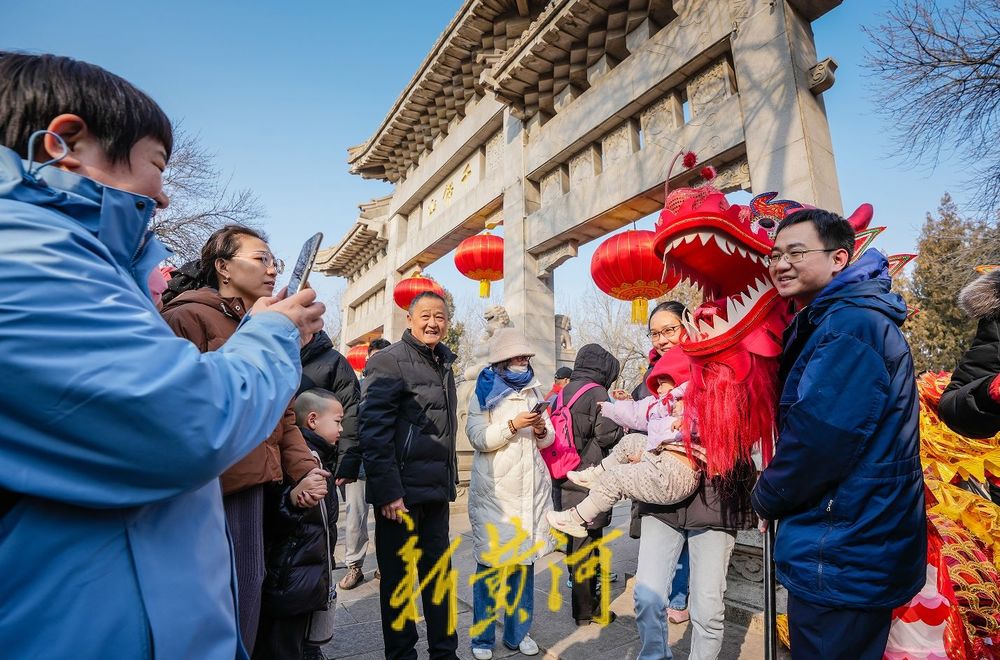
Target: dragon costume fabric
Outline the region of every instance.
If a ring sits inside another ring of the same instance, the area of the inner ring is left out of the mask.
[[[755,446],[761,448],[764,463],[770,460],[775,429],[778,386],[778,363],[782,348],[782,336],[793,315],[789,302],[781,300],[770,279],[765,260],[773,248],[776,226],[790,212],[805,207],[795,201],[775,200],[776,192],[756,196],[748,206],[730,204],[723,193],[708,184],[695,188],[680,188],[669,192],[655,228],[654,253],[664,262],[664,281],[678,281],[697,286],[706,300],[693,313],[693,327],[688,328],[689,341],[681,346],[692,360],[692,376],[684,422],[689,430],[696,422],[699,440],[705,451],[708,474],[728,475],[737,464],[749,461]],[[859,234],[856,253],[860,254],[880,228],[868,230],[873,208],[865,203],[848,219]],[[689,447],[691,432],[684,434]]]
[[[949,372],[926,373],[919,378],[921,447],[928,511],[928,565],[926,586],[909,604],[896,609],[885,656],[889,660],[983,660],[1000,658],[1000,508],[989,500],[959,485],[970,482],[981,484],[1000,475],[1000,436],[980,441],[962,436],[947,428],[938,415],[938,402],[950,380]]]

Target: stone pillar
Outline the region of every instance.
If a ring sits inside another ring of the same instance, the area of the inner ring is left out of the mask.
[[[399,341],[407,326],[406,319],[406,313],[397,306],[393,299],[393,290],[397,283],[407,277],[409,273],[402,274],[398,272],[395,266],[400,261],[407,234],[408,219],[404,216],[397,214],[387,220],[387,236],[388,240],[387,253],[384,258],[389,265],[387,269],[385,288],[386,286],[385,298],[386,302],[385,321],[383,328],[383,337],[392,342]]]
[[[779,196],[842,213],[842,206],[830,133],[822,98],[809,90],[810,69],[816,62],[816,51],[810,23],[794,11],[785,0],[749,0],[733,4],[735,33],[732,39],[733,59],[745,125],[746,145],[753,193],[778,191]]]
[[[514,327],[523,330],[536,353],[532,361],[534,370],[543,387],[551,383],[555,370],[555,348],[554,341],[555,315],[553,281],[552,274],[539,276],[539,266],[536,258],[527,252],[526,226],[529,214],[539,208],[539,186],[526,178],[523,166],[525,142],[527,138],[523,123],[506,110],[503,129],[505,141],[503,162],[504,172],[503,210],[505,251],[504,272],[504,305]]]

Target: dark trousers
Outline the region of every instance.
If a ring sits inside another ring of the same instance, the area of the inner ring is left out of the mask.
[[[263,534],[263,517],[264,485],[258,485],[223,497],[224,508],[232,544],[238,590],[238,613],[241,638],[248,653],[253,654],[261,609],[262,589],[265,576],[265,556]]]
[[[858,609],[836,608],[817,605],[798,598],[788,593],[788,618],[792,656],[794,660],[881,660],[887,644],[892,612],[892,608]]]
[[[573,618],[579,621],[590,619],[599,615],[599,600],[597,594],[597,574],[586,580],[577,580],[575,574],[577,567],[588,560],[586,555],[579,563],[568,567],[572,581],[571,606]],[[597,542],[603,537],[603,528],[587,530],[588,536],[583,538],[569,537],[567,552],[568,557]],[[597,552],[595,547],[591,552]]]
[[[404,524],[392,521],[382,516],[380,507],[375,507],[375,540],[377,561],[381,573],[380,588],[381,622],[387,660],[414,659],[418,657],[414,647],[418,640],[415,622],[407,621],[402,630],[393,630],[392,623],[400,614],[400,610],[391,606],[390,601],[393,592],[406,576],[406,565],[398,554],[412,534],[417,536],[417,546],[422,553],[417,565],[418,581],[431,572],[437,562],[445,553],[450,545],[449,532],[449,505],[446,501],[407,506],[415,527],[411,533]],[[433,580],[421,594],[424,615],[427,628],[429,652],[431,660],[457,658],[457,633],[448,634],[448,600],[447,595],[438,605],[432,601],[434,586]]]
[[[305,647],[305,635],[310,616],[306,614],[290,617],[272,618],[263,612],[260,619],[257,638],[254,651],[252,656],[253,660],[302,660]]]

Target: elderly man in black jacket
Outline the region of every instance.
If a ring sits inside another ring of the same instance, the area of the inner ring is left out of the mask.
[[[367,499],[375,508],[376,525],[375,532],[376,554],[381,573],[380,602],[386,659],[418,658],[414,647],[418,639],[415,623],[409,619],[400,631],[391,627],[403,609],[391,606],[391,594],[406,576],[406,566],[398,552],[414,534],[421,554],[417,567],[420,578],[427,576],[449,547],[449,503],[456,498],[457,469],[456,446],[456,390],[452,366],[456,357],[443,343],[449,323],[446,301],[435,293],[422,293],[412,301],[407,317],[408,327],[401,340],[372,356],[367,365],[359,416],[360,445],[367,481]],[[422,592],[423,611],[427,624],[429,650],[431,659],[456,658],[457,636],[449,627],[447,599],[434,603],[432,588]],[[404,522],[404,512],[415,526],[411,531]]]

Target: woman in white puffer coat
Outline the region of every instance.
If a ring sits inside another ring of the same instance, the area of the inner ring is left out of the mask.
[[[554,442],[554,433],[547,413],[533,413],[532,409],[545,399],[529,364],[533,354],[522,332],[513,328],[503,328],[496,331],[490,342],[489,366],[480,373],[475,392],[469,402],[467,434],[475,451],[469,493],[469,512],[479,576],[473,586],[474,625],[471,632],[473,656],[478,660],[488,660],[493,654],[496,621],[519,594],[521,599],[505,619],[503,644],[526,655],[538,654],[538,646],[528,635],[532,620],[535,560],[552,551],[554,543],[545,515],[551,508],[551,482],[547,468],[539,452]],[[506,599],[495,602],[500,593],[491,583],[499,586],[497,568],[505,566],[508,587]]]

